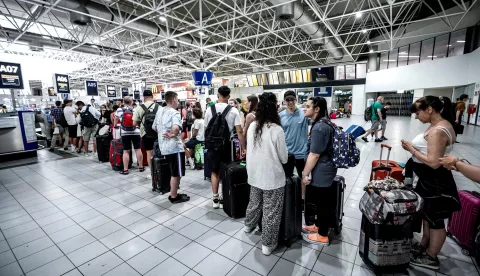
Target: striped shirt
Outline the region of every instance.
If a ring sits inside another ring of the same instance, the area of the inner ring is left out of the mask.
[[[121,136],[134,135],[140,135],[140,129],[137,127],[132,131],[123,130],[121,126],[120,125],[120,130]],[[115,115],[120,121],[121,122],[123,117],[124,109],[118,108]],[[132,111],[132,112],[136,112],[135,111],[132,107],[128,106],[125,109],[128,109]]]

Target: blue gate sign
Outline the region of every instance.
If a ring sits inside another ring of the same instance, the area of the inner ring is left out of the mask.
[[[192,75],[195,86],[209,86],[212,84],[213,72],[205,71],[196,71],[192,72]]]

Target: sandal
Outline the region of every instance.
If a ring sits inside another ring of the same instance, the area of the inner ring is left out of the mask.
[[[145,167],[140,167],[139,170],[139,172],[144,172],[145,171]]]
[[[129,173],[129,171],[127,170],[124,170],[120,171],[120,174],[124,175],[128,175]]]

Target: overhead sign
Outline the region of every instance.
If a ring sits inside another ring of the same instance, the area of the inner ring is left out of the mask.
[[[98,96],[98,85],[97,81],[93,80],[86,80],[85,83],[86,91],[88,96]]]
[[[205,71],[195,71],[191,73],[193,74],[192,75],[195,87],[196,86],[209,86],[212,84],[213,72]]]
[[[124,87],[122,87],[121,90],[122,98],[127,96],[129,95],[129,91],[128,88]]]
[[[116,96],[116,89],[114,85],[106,85],[106,87],[107,97],[111,98],[115,98]]]
[[[23,82],[23,81],[20,64],[13,63],[3,62],[0,61],[0,76],[1,80],[0,84],[0,88],[11,89],[24,89]]]
[[[139,90],[135,90],[134,93],[134,99],[136,100],[140,100],[140,91]]]
[[[54,80],[56,92],[58,94],[70,93],[69,81],[69,77],[68,75],[60,74],[54,74]]]
[[[332,95],[332,87],[318,87],[313,89],[314,94],[315,98],[317,96],[327,97],[331,97]]]

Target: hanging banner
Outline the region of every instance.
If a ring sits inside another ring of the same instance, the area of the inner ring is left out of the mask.
[[[24,89],[23,80],[21,70],[21,65],[16,63],[12,63],[4,62],[0,61],[0,76],[1,80],[0,84],[0,88],[11,89]]]
[[[140,91],[139,90],[135,90],[134,93],[134,99],[136,100],[140,100]]]
[[[129,95],[129,91],[128,88],[124,87],[122,87],[121,90],[121,94],[122,98],[127,96]]]
[[[86,80],[85,83],[85,88],[88,96],[98,96],[98,90],[97,81],[93,80]]]
[[[55,72],[54,77],[55,89],[57,94],[70,93],[69,81],[69,77],[68,75],[60,74],[56,74]]]
[[[109,98],[116,98],[117,94],[116,96],[116,89],[114,85],[106,85],[106,90],[108,99]]]
[[[195,71],[191,73],[193,74],[192,75],[195,87],[196,86],[209,86],[212,84],[213,72],[205,71]]]

